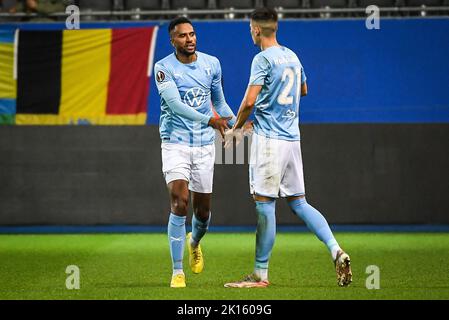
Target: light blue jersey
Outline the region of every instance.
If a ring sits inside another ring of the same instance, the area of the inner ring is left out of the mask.
[[[300,140],[299,126],[298,119],[301,90],[301,84],[306,82],[306,77],[301,63],[295,53],[286,47],[273,46],[262,51],[254,57],[251,68],[251,73],[249,85],[262,85],[262,89],[257,98],[255,105],[256,109],[255,114],[254,129],[257,134],[272,138],[291,141]]]
[[[197,51],[197,60],[189,64],[183,64],[172,54],[157,62],[154,68],[157,86],[161,99],[160,135],[163,142],[178,143],[193,146],[209,145],[215,142],[215,130],[207,124],[213,115],[212,105],[221,117],[233,117],[228,126],[234,125],[235,116],[225,101],[221,82],[222,78],[221,67],[217,58]]]

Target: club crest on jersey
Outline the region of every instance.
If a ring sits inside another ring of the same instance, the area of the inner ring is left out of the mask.
[[[210,76],[211,74],[211,68],[210,67],[206,67],[205,70],[207,75]]]
[[[194,88],[189,89],[185,94],[183,98],[184,103],[194,108],[198,108],[199,107],[203,104],[206,99],[206,94],[202,88],[198,87],[194,87]]]
[[[165,76],[164,72],[160,71],[158,71],[156,75],[156,78],[158,82],[160,82],[164,81],[165,77]]]

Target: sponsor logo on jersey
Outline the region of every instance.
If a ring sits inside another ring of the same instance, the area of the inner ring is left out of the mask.
[[[184,103],[194,108],[198,108],[199,107],[203,104],[206,99],[206,94],[202,88],[198,87],[194,87],[194,88],[189,89],[185,94],[183,98]]]
[[[296,112],[292,110],[289,110],[281,117],[286,118],[290,120],[294,119],[296,116]]]

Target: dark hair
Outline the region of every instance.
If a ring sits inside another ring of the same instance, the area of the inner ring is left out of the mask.
[[[177,17],[171,21],[168,27],[168,30],[169,34],[170,34],[172,30],[176,27],[176,25],[180,24],[187,23],[191,25],[192,25],[191,21],[187,18],[182,16],[178,17]]]
[[[250,16],[250,19],[256,21],[264,21],[268,22],[270,21],[275,22],[279,21],[278,20],[277,12],[273,9],[271,8],[267,8],[263,7],[265,8],[258,8],[253,11]]]

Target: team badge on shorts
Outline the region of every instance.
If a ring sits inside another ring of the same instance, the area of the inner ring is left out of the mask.
[[[158,71],[156,75],[156,78],[158,82],[162,82],[165,78],[165,76],[164,72],[160,71]]]

